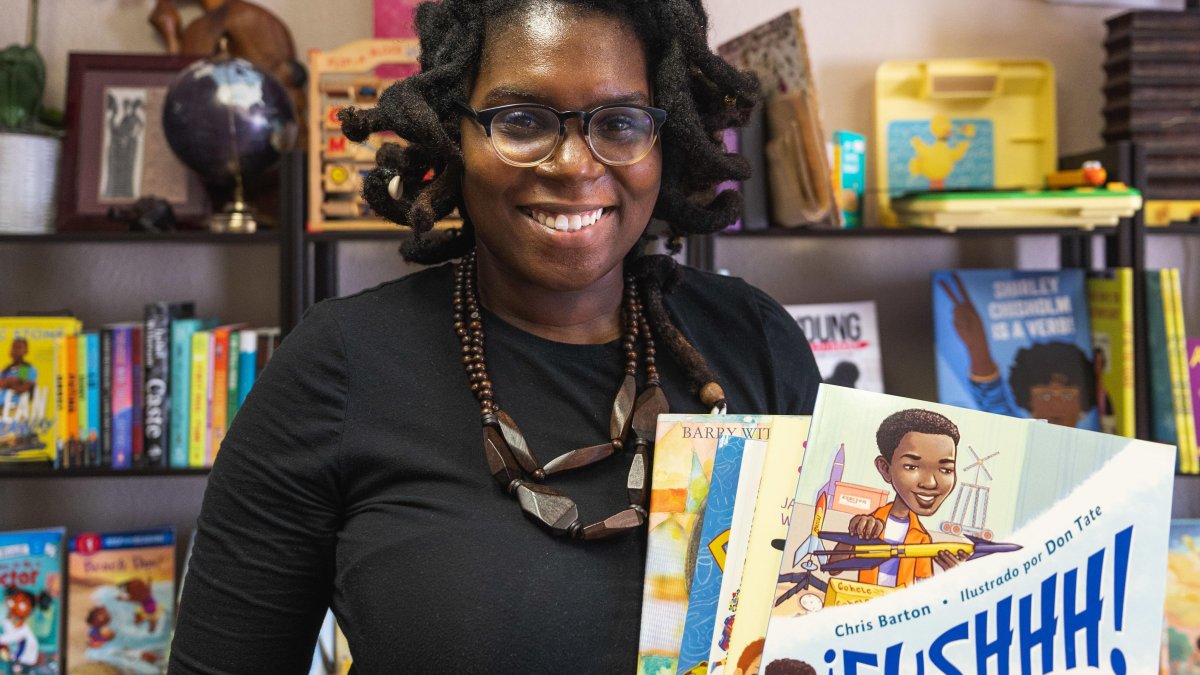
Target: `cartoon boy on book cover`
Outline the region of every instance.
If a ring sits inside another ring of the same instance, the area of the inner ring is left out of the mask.
[[[0,411],[14,410],[19,409],[19,401],[21,397],[32,398],[37,382],[37,369],[25,359],[28,352],[28,343],[25,338],[17,337],[11,341],[9,353],[11,361],[0,372]],[[38,443],[37,436],[28,425],[18,425],[9,430],[19,432],[5,443],[0,441],[0,451],[7,445],[9,450],[37,447]],[[0,437],[4,436],[4,429],[0,428]]]
[[[931,544],[933,539],[918,517],[934,515],[957,483],[956,465],[959,430],[949,418],[928,410],[912,408],[894,413],[883,420],[875,433],[880,454],[874,460],[875,467],[884,481],[893,487],[896,497],[870,514],[859,514],[850,520],[849,534],[863,540],[881,540],[890,544]],[[933,576],[932,564],[935,560],[942,569],[950,569],[971,556],[961,549],[957,554],[942,549],[935,557],[892,557],[875,568],[859,570],[858,581],[889,587],[911,586],[916,580]],[[839,542],[835,550],[850,550],[852,545]],[[846,558],[833,556],[830,563]]]

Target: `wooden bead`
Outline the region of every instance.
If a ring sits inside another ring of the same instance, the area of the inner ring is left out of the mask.
[[[710,407],[714,406],[720,401],[725,399],[725,393],[719,384],[715,382],[709,382],[700,389],[699,396],[704,405]]]
[[[593,540],[611,537],[639,527],[645,522],[645,516],[637,510],[632,508],[628,508],[600,522],[584,527],[578,537],[585,540]]]
[[[612,455],[615,449],[612,442],[573,450],[552,460],[545,465],[545,475],[552,475],[566,471],[583,467],[595,463]],[[539,477],[535,472],[535,478]]]
[[[516,488],[515,493],[523,511],[537,523],[550,531],[553,535],[564,536],[570,534],[577,526],[579,519],[577,507],[573,500],[552,488],[542,485],[523,483]]]

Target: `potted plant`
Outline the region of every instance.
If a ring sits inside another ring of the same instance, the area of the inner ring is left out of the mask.
[[[0,51],[0,202],[6,206],[0,210],[0,233],[43,233],[53,230],[55,197],[60,146],[59,134],[54,125],[56,115],[42,112],[41,102],[45,87],[45,64],[36,47],[38,0],[30,0],[26,46],[13,44]]]

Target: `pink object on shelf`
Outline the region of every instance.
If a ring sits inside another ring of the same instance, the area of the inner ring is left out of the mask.
[[[374,38],[413,38],[417,37],[413,24],[415,9],[421,0],[374,0]],[[379,77],[397,79],[409,76],[419,72],[419,67],[413,64],[380,66],[376,72]]]

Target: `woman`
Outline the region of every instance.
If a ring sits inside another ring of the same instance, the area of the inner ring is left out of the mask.
[[[171,671],[300,672],[326,606],[332,606],[347,635],[358,672],[550,673],[631,671],[635,668],[645,555],[644,486],[638,488],[636,457],[664,397],[674,412],[703,412],[726,403],[732,412],[808,413],[819,377],[803,334],[777,304],[741,281],[667,267],[661,257],[638,254],[652,214],[670,222],[674,234],[713,231],[736,217],[736,195],[712,196],[712,185],[746,173],[742,159],[724,155],[713,137],[719,128],[742,122],[755,101],[755,80],[726,66],[706,47],[706,19],[698,1],[447,0],[418,8],[422,73],[386,91],[378,108],[343,115],[344,131],[354,140],[387,128],[412,142],[407,150],[385,146],[364,191],[376,212],[421,231],[459,206],[466,222],[459,235],[415,240],[405,254],[425,263],[462,259],[313,308],[274,356],[225,439],[206,494],[171,659]],[[549,459],[577,447],[564,461],[585,466],[537,482]],[[635,397],[633,430],[627,432],[629,401]]]

